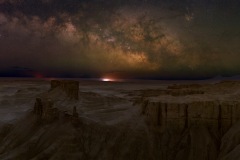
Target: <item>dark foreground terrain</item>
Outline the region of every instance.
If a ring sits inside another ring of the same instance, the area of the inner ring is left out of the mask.
[[[112,82],[57,80],[48,81],[20,80],[0,80],[0,160],[7,160],[120,160],[240,160],[240,82],[236,81],[208,82],[143,82]]]

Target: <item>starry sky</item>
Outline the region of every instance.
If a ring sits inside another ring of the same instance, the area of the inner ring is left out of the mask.
[[[0,0],[0,77],[7,77],[34,77],[38,78],[47,77],[75,77],[82,78],[107,77],[157,79],[201,79],[219,76],[232,76],[240,74],[240,1],[235,0],[117,0]]]

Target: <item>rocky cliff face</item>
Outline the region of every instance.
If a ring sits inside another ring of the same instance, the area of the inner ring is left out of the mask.
[[[58,109],[54,107],[54,103],[49,99],[36,98],[36,101],[34,107],[34,114],[38,115],[41,120],[44,121],[51,122],[58,119],[59,117],[59,111]]]
[[[60,89],[65,92],[68,96],[69,97],[73,99],[78,100],[79,98],[79,83],[78,81],[62,80],[52,80],[51,83],[51,90],[53,90],[57,88]]]
[[[175,101],[167,102],[163,99],[158,101],[150,100],[145,100],[142,105],[142,113],[147,116],[147,121],[151,124],[161,128],[162,129],[169,128],[173,128],[182,131],[190,126],[203,125],[218,131],[222,134],[226,132],[234,123],[240,119],[240,102],[222,101],[218,101],[214,100],[210,101],[195,101],[185,102],[184,99],[180,102],[173,102]]]
[[[159,135],[161,135],[158,143],[164,146],[165,150],[163,152],[165,156],[161,159],[174,160],[182,160],[189,159],[187,160],[197,159],[201,160],[232,159],[239,159],[240,157],[237,153],[237,147],[240,141],[238,134],[240,129],[235,124],[239,124],[240,114],[240,93],[237,89],[240,87],[238,82],[221,82],[214,84],[191,84],[171,85],[165,88],[167,89],[144,90],[140,91],[139,98],[135,100],[135,104],[140,104],[141,108],[141,113],[145,118],[145,120],[152,131]]]
[[[76,100],[78,99],[79,87],[79,82],[77,81],[69,81],[71,80],[66,81],[56,80],[52,80],[51,83],[51,87],[49,91],[45,93],[43,93],[40,97],[36,98],[36,99],[34,107],[34,114],[39,116],[38,117],[41,119],[41,122],[52,122],[59,119],[60,118],[66,118],[71,120],[75,120],[78,119],[78,115],[77,111],[76,106],[73,106],[72,108],[72,112],[70,113],[63,110],[60,110],[58,104],[54,101],[56,100],[49,98],[52,97],[52,92],[56,92],[53,90],[57,90],[57,92],[64,92],[68,98]],[[68,108],[71,107],[70,105]]]
[[[164,130],[169,128],[173,128],[180,131],[184,131],[186,129],[191,126],[195,126],[202,125],[217,131],[221,134],[226,133],[230,127],[240,119],[240,101],[236,98],[239,93],[231,93],[226,92],[225,95],[217,92],[213,93],[207,88],[201,87],[201,85],[195,84],[191,85],[174,85],[170,86],[165,90],[161,90],[143,91],[141,100],[137,102],[141,104],[141,113],[146,116],[146,119],[148,123]],[[214,88],[219,89],[219,86],[215,85],[211,85],[213,91]]]

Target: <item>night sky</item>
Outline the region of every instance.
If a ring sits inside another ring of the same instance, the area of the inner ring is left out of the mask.
[[[236,0],[0,0],[0,77],[24,77],[28,76],[37,78],[48,77],[76,77],[83,78],[108,77],[157,79],[200,79],[218,76],[232,76],[240,74],[240,1]]]

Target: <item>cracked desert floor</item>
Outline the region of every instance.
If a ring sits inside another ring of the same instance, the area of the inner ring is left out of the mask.
[[[135,81],[107,82],[84,80],[45,80],[23,79],[0,79],[0,160],[124,160],[240,160],[240,81],[223,81],[219,80],[193,81]]]

